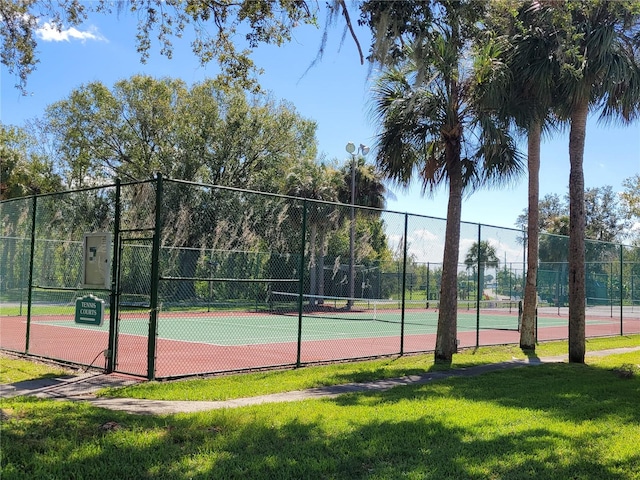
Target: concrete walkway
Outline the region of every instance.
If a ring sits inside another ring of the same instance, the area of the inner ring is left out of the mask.
[[[518,367],[540,365],[546,363],[556,363],[566,361],[567,356],[559,356],[520,360],[451,370],[362,383],[353,383],[237,399],[222,401],[170,401],[96,397],[95,392],[102,388],[124,386],[140,382],[139,379],[113,374],[94,373],[68,377],[41,379],[7,385],[0,385],[0,397],[30,396],[77,401],[86,401],[97,407],[128,412],[135,414],[164,414],[187,413],[217,409],[280,402],[289,402],[310,399],[332,398],[348,393],[386,390],[399,386],[423,384],[450,377],[465,377]],[[640,347],[632,347],[598,351],[587,352],[587,356],[601,356],[638,351]]]

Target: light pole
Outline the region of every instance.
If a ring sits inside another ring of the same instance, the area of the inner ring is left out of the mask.
[[[346,306],[349,308],[353,305],[353,300],[355,297],[355,186],[356,184],[355,179],[357,155],[360,154],[364,157],[368,154],[370,149],[366,145],[360,144],[357,150],[355,144],[352,142],[348,142],[345,148],[347,152],[351,155],[351,201],[350,224],[350,247],[349,270],[349,298]]]

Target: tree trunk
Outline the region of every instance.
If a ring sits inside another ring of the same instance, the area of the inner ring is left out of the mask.
[[[309,258],[309,267],[310,289],[309,291],[311,295],[317,295],[317,271],[316,254],[317,232],[317,225],[315,221],[310,223],[310,234],[309,249],[310,253]],[[309,302],[310,305],[315,305],[316,301],[315,297],[311,296]]]
[[[178,256],[179,275],[185,278],[191,278],[195,277],[199,258],[201,254],[201,250],[184,249],[180,249]],[[197,298],[194,280],[184,280],[179,282],[170,282],[168,288],[171,289],[164,293],[171,296],[173,300],[183,301]],[[144,275],[137,278],[146,278]],[[190,246],[195,243],[189,243]]]
[[[460,230],[462,199],[462,171],[458,155],[458,159],[448,159],[449,167],[449,194],[446,226],[442,276],[441,283],[439,312],[435,353],[435,361],[439,363],[451,363],[453,354],[457,351],[456,341],[457,333],[457,272],[459,256]],[[447,150],[456,148],[447,144]],[[448,156],[453,154],[448,152]]]
[[[318,259],[318,277],[318,292],[319,298],[317,304],[323,304],[324,302],[323,298],[325,291],[325,281],[324,268],[325,260],[326,240],[327,232],[323,227],[318,234],[319,242]]]
[[[520,337],[520,348],[527,350],[535,350],[536,343],[535,328],[535,322],[537,303],[537,283],[539,239],[539,180],[540,158],[541,126],[539,122],[534,122],[530,127],[528,133],[528,214],[527,237],[527,268]]]
[[[576,363],[584,363],[585,351],[585,307],[586,303],[585,272],[585,244],[584,240],[585,230],[584,185],[583,161],[588,103],[586,101],[575,107],[572,113],[569,142],[570,171],[569,184],[570,213],[569,238],[569,255],[568,259],[569,267],[568,293],[569,297],[569,362]]]
[[[9,254],[10,246],[11,245],[18,241],[17,238],[9,238],[10,233],[8,231],[5,238],[4,238],[2,250],[2,258],[0,261],[0,265],[5,272],[5,278],[0,277],[0,291],[5,291],[11,289],[14,283],[14,265],[19,262],[20,268],[22,268],[22,264],[19,259],[16,258],[15,253]],[[13,260],[10,264],[8,260],[10,258]]]

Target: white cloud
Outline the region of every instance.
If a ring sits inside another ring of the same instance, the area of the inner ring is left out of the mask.
[[[40,39],[44,41],[55,42],[78,40],[84,43],[86,40],[99,41],[107,41],[107,39],[98,32],[97,28],[92,27],[85,31],[81,31],[73,27],[63,30],[59,30],[51,23],[45,23],[43,26],[37,29],[37,34]]]
[[[427,230],[421,229],[423,230],[415,230],[413,233],[413,238],[422,240],[427,241],[434,241],[438,239],[437,235],[436,235],[431,232]]]
[[[460,241],[459,259],[462,264],[467,254],[471,249],[477,242],[477,238],[466,238],[462,237]]]
[[[443,260],[444,245],[445,241],[443,235],[439,235],[427,229],[417,229],[409,232],[407,251],[410,257],[419,263],[434,263],[441,264]],[[496,253],[502,267],[506,259],[507,264],[518,264],[513,267],[516,267],[523,262],[523,247],[514,240],[508,243],[497,238],[483,238],[496,249]],[[477,237],[466,237],[462,236],[460,240],[459,249],[459,263],[462,265],[468,252],[477,241]],[[403,244],[403,236],[399,234],[388,234],[387,239],[391,250],[401,255]]]
[[[434,244],[432,248],[428,249],[422,248],[409,243],[408,248],[408,253],[416,262],[421,263],[442,263],[444,245],[440,243],[441,244]]]
[[[429,230],[423,229],[416,229],[409,234],[408,241],[408,254],[420,263],[428,263],[426,262],[437,263],[442,262],[443,244],[443,239]]]
[[[403,242],[403,237],[402,235],[394,234],[388,234],[387,240],[388,239],[389,248],[394,252],[398,250]]]
[[[522,263],[524,258],[524,253],[523,246],[516,243],[506,243],[496,239],[488,239],[489,243],[496,249],[496,253],[500,262],[500,266],[504,266],[505,259],[508,264],[515,263]]]

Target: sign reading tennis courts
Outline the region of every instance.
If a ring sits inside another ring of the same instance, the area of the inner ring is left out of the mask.
[[[75,323],[93,325],[98,326],[102,326],[103,321],[104,301],[92,295],[87,295],[87,296],[76,299],[75,318]]]

